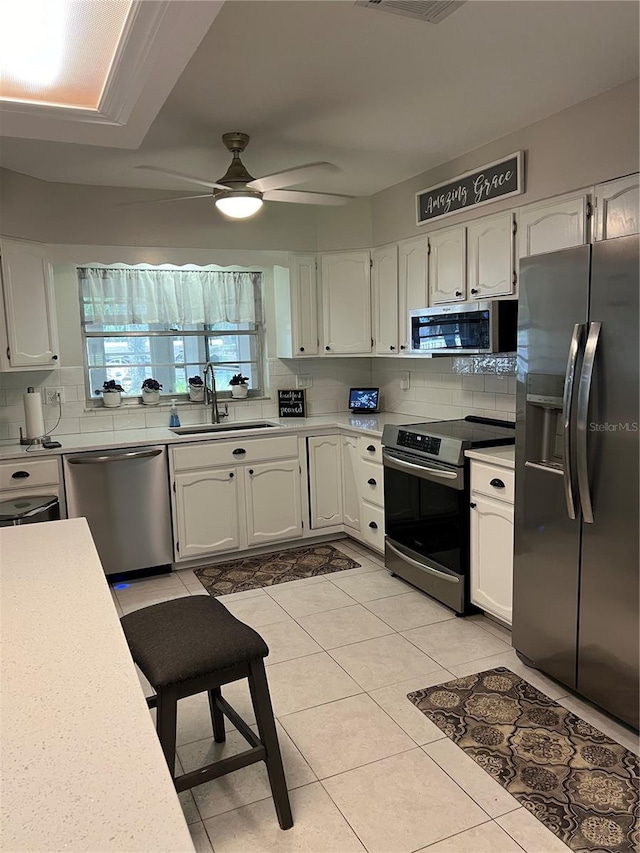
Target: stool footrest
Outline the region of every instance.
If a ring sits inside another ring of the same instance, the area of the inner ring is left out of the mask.
[[[257,747],[261,745],[261,741],[245,721],[229,703],[220,695],[216,700],[216,704],[223,713],[252,747]]]
[[[149,697],[146,697],[146,700],[148,708],[153,709],[151,708],[156,708],[158,703],[157,694],[155,694]]]
[[[252,764],[266,759],[266,749],[261,745],[235,755],[224,758],[196,770],[179,776],[174,779],[175,788],[178,793],[235,771]]]

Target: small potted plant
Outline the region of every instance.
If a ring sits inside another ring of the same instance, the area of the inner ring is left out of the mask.
[[[249,378],[244,376],[240,373],[233,375],[229,382],[231,388],[232,398],[246,398],[248,395],[248,386]]]
[[[96,389],[95,394],[102,394],[103,400],[103,405],[106,407],[120,407],[122,400],[121,395],[124,390],[122,386],[114,380],[105,380],[102,389]]]
[[[160,391],[163,386],[156,380],[152,378],[146,378],[142,384],[142,402],[146,405],[157,405],[160,401]]]
[[[188,389],[190,402],[203,402],[204,398],[204,386],[202,377],[198,375],[188,378]]]

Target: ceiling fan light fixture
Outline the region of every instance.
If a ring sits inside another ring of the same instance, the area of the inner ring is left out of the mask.
[[[234,219],[246,219],[256,214],[263,205],[261,194],[248,191],[231,191],[222,194],[215,199],[215,206],[225,215]]]

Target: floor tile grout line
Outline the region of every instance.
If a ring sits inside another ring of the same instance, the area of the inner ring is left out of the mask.
[[[412,630],[418,630],[416,629],[406,629],[408,630],[397,632],[405,639],[437,663],[439,667],[446,669],[450,665],[455,666],[471,664],[489,657],[493,657],[494,655],[485,655],[479,658],[474,658],[470,660],[460,661],[458,663],[448,664],[441,663],[429,655],[422,649],[409,637],[405,636],[405,634]],[[505,652],[500,651],[494,654],[495,656],[503,654],[513,650],[512,647],[507,647]],[[453,678],[457,678],[458,676],[453,675]],[[434,624],[442,624],[440,623],[431,623]],[[422,627],[430,627],[429,625]],[[452,621],[450,620],[442,620],[445,621]]]

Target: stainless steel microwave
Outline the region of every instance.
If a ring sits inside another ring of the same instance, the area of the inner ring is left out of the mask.
[[[413,310],[409,311],[410,343],[410,352],[417,354],[444,355],[513,352],[517,347],[517,300],[498,300],[454,304]]]

